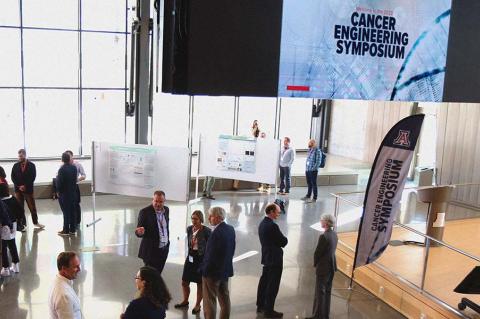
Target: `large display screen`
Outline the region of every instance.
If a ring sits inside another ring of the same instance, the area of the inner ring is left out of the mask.
[[[480,102],[480,41],[480,1],[461,0],[279,0],[165,0],[165,15],[163,67],[163,91],[179,94],[284,97],[306,97],[324,99],[345,99],[450,102]]]
[[[445,72],[451,4],[451,0],[394,0],[380,1],[368,0],[346,1],[318,0],[284,0],[282,28],[278,95],[293,97],[317,97],[329,99],[404,100],[427,101],[440,101],[442,97]]]

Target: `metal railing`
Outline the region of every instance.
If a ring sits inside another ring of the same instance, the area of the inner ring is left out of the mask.
[[[376,261],[372,263],[376,266],[400,280],[421,293],[431,298],[446,308],[465,318],[469,318],[451,305],[442,300],[430,293],[425,288],[425,281],[427,272],[428,258],[430,251],[431,241],[435,243],[440,247],[444,247],[450,251],[465,257],[480,264],[480,257],[464,251],[445,242],[425,234],[420,231],[401,223],[395,221],[394,225],[425,239],[425,256],[420,286],[387,267]],[[338,232],[338,221],[340,213],[340,203],[345,203],[357,208],[362,208],[364,205],[345,197],[345,196],[365,193],[365,191],[354,191],[350,192],[346,192],[330,193],[331,196],[335,197],[335,209],[334,213],[335,219],[334,229]],[[452,186],[480,186],[478,183],[463,183],[461,184],[450,185]],[[345,243],[344,245],[353,251],[355,251],[355,247],[352,247]],[[408,187],[404,190],[411,189],[417,189],[417,187]],[[340,235],[339,240],[341,241]]]

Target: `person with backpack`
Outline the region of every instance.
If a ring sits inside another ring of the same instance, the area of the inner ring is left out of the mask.
[[[324,155],[322,151],[316,146],[316,141],[312,138],[308,143],[308,148],[309,148],[306,161],[306,169],[305,173],[308,187],[307,193],[304,197],[300,198],[309,202],[316,202],[318,193],[317,184],[318,169],[322,167],[322,163],[324,164]],[[313,196],[310,200],[311,195],[313,190]]]

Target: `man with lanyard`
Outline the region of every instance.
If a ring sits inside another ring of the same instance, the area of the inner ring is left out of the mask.
[[[12,168],[11,179],[14,184],[15,197],[18,200],[22,207],[24,207],[24,201],[26,201],[29,208],[34,226],[37,228],[43,229],[45,226],[39,223],[34,197],[34,182],[36,178],[36,168],[34,164],[26,158],[26,152],[23,148],[18,151],[18,161]],[[26,226],[26,220],[22,220],[22,224]]]
[[[161,274],[165,265],[169,250],[169,208],[164,205],[165,201],[165,193],[162,191],[155,191],[152,200],[152,204],[142,209],[139,213],[137,227],[135,231],[136,236],[142,238],[141,244],[140,245],[138,257],[141,258],[146,266],[150,266],[156,268]]]
[[[313,139],[311,139],[308,144],[308,148],[309,148],[306,161],[306,173],[305,171],[308,188],[307,195],[301,199],[303,200],[307,200],[310,202],[316,202],[318,193],[317,187],[317,183],[318,169],[320,168],[321,160],[322,156],[321,151],[316,145],[316,141]],[[313,189],[313,198],[310,200],[312,193]]]
[[[77,178],[76,195],[74,209],[74,213],[76,225],[77,230],[78,230],[80,225],[81,219],[81,205],[80,207],[81,197],[80,190],[78,184],[78,182],[80,182],[86,179],[86,174],[84,169],[81,163],[77,161],[74,161],[73,154],[74,153],[70,150],[65,151],[70,155],[71,160],[70,164],[74,165],[77,169]]]

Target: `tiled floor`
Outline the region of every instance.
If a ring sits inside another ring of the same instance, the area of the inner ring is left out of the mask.
[[[136,257],[140,241],[133,234],[139,209],[149,204],[149,199],[111,195],[97,196],[95,217],[102,219],[93,227],[85,227],[93,220],[91,196],[82,198],[83,215],[84,221],[81,232],[72,238],[61,238],[55,233],[61,228],[62,216],[57,201],[39,200],[37,204],[40,214],[40,222],[46,224],[46,229],[42,231],[34,230],[30,227],[26,233],[17,235],[17,243],[21,255],[20,274],[0,279],[0,319],[46,318],[48,293],[51,282],[56,272],[56,255],[63,250],[78,250],[98,245],[100,251],[94,252],[81,252],[82,270],[74,285],[81,299],[84,318],[118,318],[135,294],[134,275],[143,262]],[[168,203],[171,210],[171,246],[169,258],[163,275],[174,299],[166,318],[195,318],[191,313],[174,309],[173,304],[181,299],[180,283],[184,259],[185,244],[184,233],[189,209],[200,209],[204,211],[214,205],[222,206],[228,211],[227,222],[235,227],[237,239],[236,257],[248,253],[253,255],[234,263],[235,276],[230,280],[232,307],[232,318],[257,318],[255,303],[256,290],[261,270],[257,226],[262,218],[265,205],[274,200],[274,196],[249,192],[226,192],[215,194],[217,201],[194,200],[190,208],[180,203]],[[334,202],[329,192],[356,190],[357,186],[338,186],[334,187],[320,187],[319,200],[313,204],[306,204],[299,199],[306,189],[299,188],[293,189],[288,205],[288,212],[277,220],[280,227],[290,241],[285,250],[283,277],[275,308],[285,313],[285,318],[302,318],[310,314],[313,298],[315,276],[312,265],[313,253],[319,232],[310,226],[318,222],[320,215],[325,212],[333,212]],[[336,273],[334,284],[331,318],[404,318],[400,314],[359,287],[355,287],[353,292],[342,289],[348,286],[348,279],[340,273]],[[194,303],[195,289],[193,286],[190,303]]]

